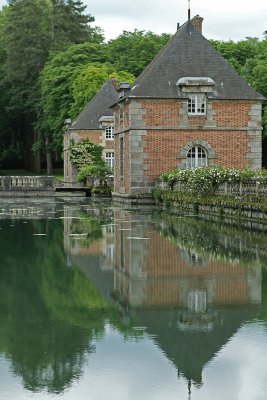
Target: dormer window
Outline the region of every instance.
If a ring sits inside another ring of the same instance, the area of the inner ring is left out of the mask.
[[[105,136],[107,140],[111,140],[114,139],[114,128],[111,126],[109,126],[105,128]]]
[[[188,99],[187,106],[188,115],[198,115],[202,116],[206,115],[207,105],[206,107],[207,97],[214,96],[214,92],[215,82],[209,77],[182,77],[176,83],[180,90],[183,96]]]
[[[191,115],[205,115],[206,113],[206,95],[201,93],[196,93],[194,94],[189,94],[188,101],[188,114]]]

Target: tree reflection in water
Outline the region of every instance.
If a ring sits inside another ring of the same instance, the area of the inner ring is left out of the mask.
[[[83,375],[83,368],[94,348],[95,340],[104,336],[106,323],[113,326],[126,337],[141,337],[146,332],[176,367],[179,376],[184,376],[191,383],[201,385],[203,368],[228,341],[243,323],[258,316],[266,320],[267,279],[265,269],[267,257],[264,233],[250,231],[244,232],[235,228],[188,218],[180,219],[126,211],[107,207],[98,208],[91,204],[84,208],[62,205],[64,212],[58,212],[55,219],[12,220],[2,219],[0,223],[2,238],[0,245],[1,262],[0,275],[0,352],[10,360],[14,374],[22,376],[25,387],[32,391],[46,390],[52,393],[61,393]],[[258,311],[261,300],[265,303]],[[263,282],[261,295],[261,278]]]
[[[2,235],[0,243],[1,264],[0,275],[0,352],[11,361],[13,372],[22,376],[25,387],[32,391],[39,391],[45,389],[50,392],[59,393],[70,386],[72,382],[81,376],[84,362],[88,353],[94,352],[92,340],[101,337],[107,320],[119,327],[121,315],[118,308],[107,303],[95,287],[74,265],[70,268],[66,266],[66,257],[64,248],[63,219],[29,220],[1,220]],[[102,218],[89,219],[87,226],[89,233],[88,245],[100,237]],[[10,229],[10,223],[15,226]]]

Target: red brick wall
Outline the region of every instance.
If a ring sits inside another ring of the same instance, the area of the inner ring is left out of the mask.
[[[75,132],[77,133],[77,134],[80,139],[81,140],[87,138],[88,138],[95,144],[100,144],[100,143],[102,139],[102,130],[80,130]]]
[[[165,240],[159,232],[151,229],[145,232],[143,236],[151,238],[145,242],[146,248],[144,259],[144,271],[147,278],[160,277],[165,278],[190,276],[191,277],[200,277],[211,276],[220,278],[222,277],[231,276],[234,278],[239,277],[242,279],[247,276],[247,268],[240,264],[236,264],[234,265],[227,262],[213,260],[209,260],[202,266],[198,265],[197,269],[188,263],[188,261],[184,260],[179,249],[176,244],[171,242],[167,237]]]
[[[209,143],[215,152],[215,164],[240,169],[249,166],[249,160],[245,156],[249,150],[247,146],[248,139],[245,131],[201,131],[196,130],[172,131],[160,131],[148,130],[147,134],[144,138],[144,153],[148,154],[145,161],[148,168],[144,175],[153,180],[158,177],[161,173],[176,168],[180,162],[179,158],[182,147],[188,142],[193,139],[202,139]]]
[[[145,112],[143,119],[144,123],[144,126],[176,126],[181,122],[182,116],[179,114],[182,107],[181,101],[173,99],[174,100],[146,100],[142,102],[142,107]],[[235,100],[231,101],[208,101],[212,106],[213,111],[216,113],[214,119],[217,127],[247,127],[249,119],[249,110],[250,112],[252,102],[244,101],[238,101]],[[195,127],[198,126],[204,126],[207,120],[207,116],[188,116],[188,120],[189,126]]]
[[[81,130],[75,132],[80,140],[87,138],[95,144],[99,145],[103,145],[103,132],[100,128],[99,130]],[[109,149],[113,149],[114,147],[114,140],[105,140],[105,138],[104,136],[105,147]]]
[[[246,102],[234,101],[230,102],[228,101],[220,102],[213,102],[212,108],[216,113],[215,122],[216,120],[216,126],[221,127],[247,127],[248,125],[249,117],[248,113],[249,113],[251,107],[251,103]]]
[[[157,231],[150,229],[142,234],[150,238],[150,240],[144,242],[142,271],[144,275],[146,284],[144,290],[144,296],[142,299],[142,305],[150,306],[165,305],[185,305],[181,302],[186,293],[182,293],[183,283],[186,282],[187,290],[200,289],[206,290],[209,286],[211,276],[213,285],[212,298],[213,305],[229,304],[250,304],[250,290],[248,284],[248,271],[246,267],[240,264],[233,264],[217,260],[204,260],[203,266],[199,265],[197,268],[185,259],[177,245],[167,239],[163,239],[161,234]],[[116,260],[115,277],[116,287],[127,299],[131,279],[136,279],[131,273],[131,240],[126,239],[129,235],[129,231],[120,231],[117,227],[116,232]],[[121,254],[121,235],[124,235],[124,261],[123,270],[120,270],[121,262],[120,256]],[[121,225],[125,229],[130,228],[132,223],[128,222]]]
[[[115,189],[118,193],[120,187],[125,187],[127,193],[131,193],[130,186],[128,168],[130,158],[128,154],[130,150],[128,135],[134,136],[137,128],[140,138],[140,129],[144,131],[142,152],[144,156],[144,176],[153,182],[162,172],[179,167],[181,163],[181,149],[192,140],[203,140],[210,145],[215,154],[212,164],[239,169],[251,166],[251,159],[245,157],[251,150],[247,143],[252,141],[247,134],[249,124],[252,101],[208,100],[206,116],[188,116],[184,99],[142,99],[117,106],[115,111],[116,133],[130,129],[125,134],[125,175],[124,182],[117,180]],[[117,148],[116,171],[119,171],[119,153]],[[214,129],[209,127],[214,125]]]
[[[181,102],[177,102],[176,100],[167,100],[163,102],[160,100],[149,100],[142,103],[143,108],[146,113],[144,117],[144,124],[147,126],[177,126],[181,119],[179,112],[182,106]]]
[[[114,139],[114,144],[115,160],[114,171],[115,175],[114,188],[115,192],[119,192],[120,182],[120,148],[119,135],[116,135]]]
[[[128,129],[129,127],[129,104],[126,104],[124,110],[123,128],[124,129]]]

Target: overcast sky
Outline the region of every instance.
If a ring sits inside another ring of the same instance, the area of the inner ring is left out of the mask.
[[[95,18],[96,25],[101,27],[104,31],[107,39],[115,38],[125,30],[131,31],[135,29],[148,31],[149,30],[159,34],[165,32],[170,33],[174,33],[178,22],[182,25],[187,19],[188,0],[83,0],[84,4],[87,4],[87,12],[93,15]],[[205,37],[209,39],[232,40],[237,41],[245,38],[249,36],[262,38],[263,32],[267,30],[267,0],[191,0],[191,16],[198,14],[204,18],[203,33]],[[7,2],[4,0],[0,0],[0,7]]]

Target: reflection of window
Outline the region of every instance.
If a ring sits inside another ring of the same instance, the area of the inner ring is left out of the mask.
[[[120,232],[120,265],[121,269],[123,269],[125,265],[124,254],[124,247],[125,243],[124,238],[124,234],[122,230]]]
[[[107,127],[105,129],[105,135],[106,139],[114,139],[114,128],[111,126]]]
[[[115,247],[114,244],[106,244],[105,251],[106,257],[110,260],[114,260]]]
[[[120,175],[123,176],[124,174],[124,139],[122,138],[120,138]]]
[[[105,155],[105,160],[109,168],[112,170],[114,166],[114,152],[106,152]]]
[[[207,263],[207,261],[199,254],[193,251],[184,249],[179,251],[183,260],[191,267],[202,267],[206,265]]]
[[[208,159],[206,150],[202,147],[198,146],[195,146],[190,149],[189,149],[187,153],[186,166],[188,168],[194,168],[198,167],[205,166],[208,164]]]
[[[105,226],[105,230],[106,234],[113,234],[115,232],[115,228],[114,225],[110,224],[112,225],[107,225]]]
[[[199,93],[197,94],[190,94],[188,100],[188,114],[191,115],[205,115],[206,113],[206,98],[205,94]]]
[[[206,291],[200,290],[192,290],[188,292],[188,307],[190,311],[197,313],[204,313],[206,310]]]

